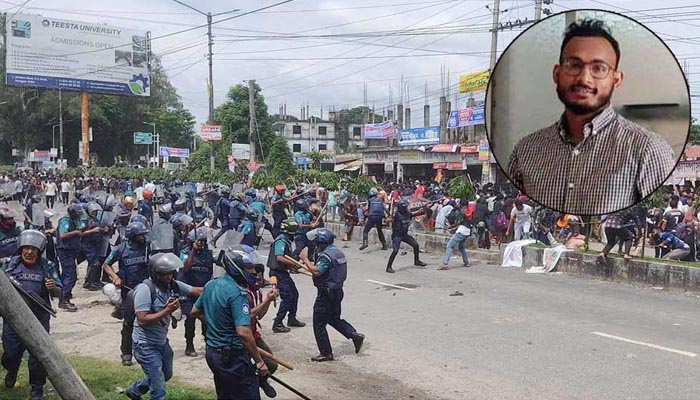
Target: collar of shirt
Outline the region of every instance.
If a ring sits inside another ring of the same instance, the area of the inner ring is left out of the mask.
[[[568,125],[566,117],[566,113],[563,113],[557,125],[560,136],[566,143],[576,146],[585,142],[591,135],[595,135],[611,123],[616,118],[616,113],[610,103],[608,106],[584,126],[584,140],[578,144],[573,143],[568,136]]]

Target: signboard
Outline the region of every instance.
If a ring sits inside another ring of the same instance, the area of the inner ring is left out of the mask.
[[[700,179],[700,161],[680,161],[675,167],[669,180],[672,178],[676,180],[693,179]]]
[[[368,124],[364,124],[365,139],[386,139],[394,135],[394,128],[393,121],[386,121],[382,123]]]
[[[478,160],[481,161],[489,161],[489,145],[487,140],[482,139],[479,144],[479,153]]]
[[[152,138],[152,134],[148,132],[134,132],[133,135],[133,143],[136,144],[142,144],[151,145],[153,142]]]
[[[484,105],[482,105],[451,111],[448,119],[447,126],[449,128],[453,128],[476,125],[481,124],[485,124]]]
[[[250,144],[231,143],[231,154],[235,160],[250,160]]]
[[[489,70],[480,72],[460,75],[459,82],[459,94],[468,93],[481,92],[486,90],[488,84],[489,76]]]
[[[399,146],[408,146],[433,145],[439,143],[440,135],[440,130],[438,126],[433,127],[406,129],[399,131],[398,136],[399,142]]]
[[[42,169],[46,170],[51,169],[55,169],[56,167],[56,163],[52,161],[43,161],[42,164]]]
[[[102,24],[80,22],[46,17],[38,15],[16,14],[7,23],[6,50],[6,85],[11,86],[39,87],[122,95],[150,96],[149,56],[150,44],[147,32],[114,27]]]
[[[220,125],[202,125],[201,127],[200,134],[201,140],[206,141],[217,141],[222,140],[221,127]]]
[[[163,164],[163,168],[168,171],[174,171],[178,169],[180,165],[179,163],[165,162]]]
[[[160,155],[166,157],[173,157],[188,158],[189,156],[189,151],[191,151],[187,148],[180,148],[168,147],[160,146]]]
[[[50,151],[45,151],[35,150],[29,154],[29,161],[32,162],[38,162],[49,161],[51,157],[50,155]]]

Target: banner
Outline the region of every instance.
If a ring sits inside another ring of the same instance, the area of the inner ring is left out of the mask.
[[[160,155],[166,157],[172,157],[189,158],[189,148],[180,148],[168,147],[160,146]]]
[[[460,75],[459,84],[459,94],[468,93],[472,93],[485,91],[487,87],[489,78],[489,70],[480,72]]]
[[[364,124],[365,134],[365,139],[386,139],[394,135],[394,126],[392,121],[386,121],[382,123],[370,124]]]
[[[483,139],[482,139],[479,144],[479,152],[478,161],[489,161],[489,145],[487,140]]]
[[[484,105],[482,105],[451,111],[448,119],[447,126],[449,128],[453,128],[476,125],[481,124],[485,124]]]
[[[235,160],[250,160],[250,144],[231,143],[231,154]]]
[[[436,127],[407,129],[399,131],[398,135],[399,141],[399,146],[409,146],[431,145],[438,144],[440,140],[440,130],[439,126],[434,126]]]
[[[221,127],[220,125],[202,125],[201,127],[200,134],[201,140],[206,141],[217,141],[222,140]]]
[[[80,22],[46,17],[38,15],[16,14],[7,22],[6,49],[6,85],[11,86],[21,86],[51,88],[122,95],[150,96],[149,56],[150,46],[148,33],[101,24]]]

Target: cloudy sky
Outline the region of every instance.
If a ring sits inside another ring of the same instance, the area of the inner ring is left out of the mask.
[[[366,101],[379,112],[398,102],[401,96],[416,110],[427,102],[435,106],[443,90],[448,91],[449,98],[462,105],[467,100],[456,95],[459,74],[487,69],[489,65],[492,14],[493,0],[295,0],[260,11],[241,15],[284,0],[241,1],[205,0],[181,0],[187,4],[205,12],[224,13],[214,18],[214,82],[215,104],[223,103],[228,87],[254,78],[261,86],[271,113],[276,113],[280,105],[286,103],[288,114],[299,116],[301,105],[308,103],[313,115],[327,114],[329,109],[361,105]],[[205,122],[208,111],[206,89],[207,70],[206,53],[206,28],[190,29],[206,24],[206,17],[172,0],[119,0],[29,0],[21,12],[151,31],[153,52],[161,56],[167,72],[186,106],[200,122]],[[554,13],[574,8],[598,8],[621,12],[646,24],[666,41],[687,71],[692,94],[700,95],[700,4],[695,0],[671,0],[662,2],[647,0],[555,0],[546,7]],[[533,19],[535,1],[531,0],[501,0],[500,22]],[[498,43],[499,55],[523,28],[501,31]],[[26,2],[22,0],[0,1],[0,10],[13,13]],[[432,121],[437,120],[437,107],[432,107]],[[418,123],[418,112],[414,112],[414,125]],[[694,108],[693,115],[700,116],[700,109]]]

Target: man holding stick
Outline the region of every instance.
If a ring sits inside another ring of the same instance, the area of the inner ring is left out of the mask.
[[[305,323],[297,320],[296,317],[299,294],[295,284],[290,275],[290,268],[299,268],[292,259],[286,257],[292,257],[292,237],[298,234],[298,224],[293,220],[286,220],[282,222],[280,229],[282,233],[277,237],[270,249],[267,265],[270,269],[270,277],[276,277],[280,296],[282,300],[272,327],[273,332],[278,333],[285,333],[290,331],[290,328],[284,325],[283,320],[288,314],[288,326],[295,327],[304,327]]]

